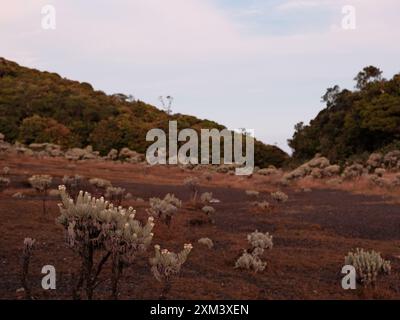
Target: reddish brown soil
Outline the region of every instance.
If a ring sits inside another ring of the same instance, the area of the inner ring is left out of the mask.
[[[72,251],[66,247],[62,228],[53,221],[58,216],[57,197],[48,197],[47,204],[49,213],[47,217],[42,216],[41,201],[25,182],[31,174],[50,174],[54,176],[54,188],[59,184],[63,175],[78,173],[87,177],[98,177],[110,179],[115,186],[122,186],[135,197],[147,198],[173,193],[184,201],[185,205],[173,219],[170,229],[161,223],[156,224],[154,243],[175,251],[181,249],[184,243],[190,242],[194,244],[194,248],[182,270],[180,277],[174,280],[168,299],[395,299],[400,299],[400,205],[387,202],[387,197],[359,195],[337,190],[320,189],[309,192],[296,192],[288,187],[289,202],[276,205],[272,213],[257,212],[252,206],[252,199],[245,194],[245,190],[252,189],[263,191],[261,198],[272,202],[267,192],[277,190],[266,177],[241,178],[233,176],[215,174],[209,183],[203,177],[203,171],[186,172],[178,168],[170,167],[149,168],[143,165],[122,164],[90,161],[74,164],[62,159],[39,159],[23,157],[0,159],[0,168],[8,165],[11,169],[11,187],[0,194],[1,235],[0,246],[0,299],[13,299],[17,298],[16,289],[20,288],[20,260],[22,244],[25,237],[35,238],[38,243],[33,256],[30,268],[30,279],[34,297],[38,299],[71,299],[71,275],[79,268],[79,261]],[[380,251],[384,257],[392,261],[392,274],[381,276],[375,287],[346,291],[340,287],[341,271],[347,251],[357,247]],[[126,270],[121,281],[120,299],[158,299],[162,287],[151,274],[147,258],[154,252],[150,249],[147,256],[138,257],[136,264]],[[265,271],[256,273],[234,269],[235,260],[247,246],[246,235],[256,230],[268,232],[274,235],[274,248],[263,255],[268,264]],[[191,225],[190,220],[205,220],[201,211],[193,209],[189,202],[189,190],[183,184],[184,178],[191,175],[201,176],[201,191],[211,191],[222,203],[213,205],[216,209],[215,224]],[[55,265],[57,272],[57,289],[52,291],[41,290],[41,268],[45,265]],[[100,276],[104,280],[95,292],[95,299],[106,299],[110,297],[109,264]],[[139,215],[144,218],[147,203],[124,200],[123,206],[131,205],[138,209]],[[212,238],[216,247],[210,250],[196,243],[202,237]],[[10,196],[19,190],[28,195],[23,199],[15,199]]]

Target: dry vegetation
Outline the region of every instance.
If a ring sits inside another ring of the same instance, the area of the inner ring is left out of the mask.
[[[63,157],[19,155],[12,151],[3,155],[0,166],[4,168],[2,178],[8,180],[0,195],[1,211],[5,222],[0,228],[5,237],[0,248],[2,283],[0,293],[1,298],[70,299],[204,299],[305,299],[332,298],[337,299],[400,298],[400,227],[400,207],[390,195],[398,195],[399,178],[393,154],[388,157],[371,156],[367,163],[353,163],[340,167],[319,156],[291,172],[270,167],[258,171],[251,177],[238,177],[212,167],[185,167],[173,166],[149,167],[144,163],[119,162],[102,159],[73,160]],[[341,276],[340,271],[345,262],[354,265],[358,272],[359,288],[354,291],[344,291],[340,286]],[[46,264],[55,265],[57,272],[57,290],[45,291],[40,287],[41,267]],[[57,185],[66,185],[56,192]]]

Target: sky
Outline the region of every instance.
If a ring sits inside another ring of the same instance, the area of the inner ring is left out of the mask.
[[[231,129],[240,128],[254,129],[256,137],[268,144],[275,144],[290,153],[287,141],[293,134],[293,126],[300,121],[307,123],[324,107],[320,100],[327,88],[337,84],[344,88],[354,89],[353,77],[365,66],[374,65],[382,69],[388,78],[399,72],[400,36],[400,1],[396,0],[170,0],[34,0],[0,0],[0,56],[26,66],[58,73],[64,77],[91,83],[95,88],[109,94],[118,93],[132,94],[136,98],[160,107],[159,96],[174,96],[172,111],[217,121]],[[55,10],[55,29],[44,29],[42,24],[47,12],[42,13],[42,8],[50,4]],[[349,11],[343,11],[346,5],[354,9],[354,28],[343,28],[343,22],[349,22]]]

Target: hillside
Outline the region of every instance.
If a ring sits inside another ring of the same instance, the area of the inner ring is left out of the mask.
[[[400,74],[395,74],[391,80],[383,79],[381,70],[372,66],[364,68],[355,78],[356,84],[355,90],[351,91],[346,89],[342,90],[337,86],[328,89],[326,93],[322,98],[327,107],[319,113],[307,126],[302,123],[296,125],[293,139],[289,140],[289,144],[294,151],[293,155],[295,159],[303,161],[312,158],[316,153],[320,153],[333,161],[339,161],[351,158],[363,157],[374,151],[388,151],[400,148]]]
[[[111,148],[119,149],[127,147],[138,152],[144,153],[148,145],[145,139],[146,133],[153,128],[168,129],[168,120],[177,120],[179,128],[193,128],[197,130],[211,128],[222,129],[226,127],[212,121],[199,119],[192,116],[180,114],[171,115],[139,100],[134,100],[123,94],[106,95],[103,91],[97,91],[88,83],[68,80],[55,73],[44,72],[20,66],[16,63],[0,57],[0,130],[10,142],[18,141],[27,144],[32,143],[51,142],[67,147],[75,146],[82,147],[90,144],[102,154],[106,154]],[[286,153],[274,146],[266,145],[260,142],[256,142],[256,165],[263,167],[270,165],[281,166],[288,157]]]

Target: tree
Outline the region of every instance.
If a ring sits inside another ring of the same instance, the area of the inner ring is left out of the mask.
[[[367,84],[374,81],[378,81],[382,80],[382,72],[380,69],[373,66],[370,66],[366,67],[361,71],[358,74],[354,79],[356,82],[356,88],[361,90],[364,89]]]
[[[329,88],[327,89],[326,93],[322,97],[322,101],[326,103],[327,107],[329,108],[335,105],[337,98],[340,92],[340,87],[337,85],[333,86],[335,87]]]

